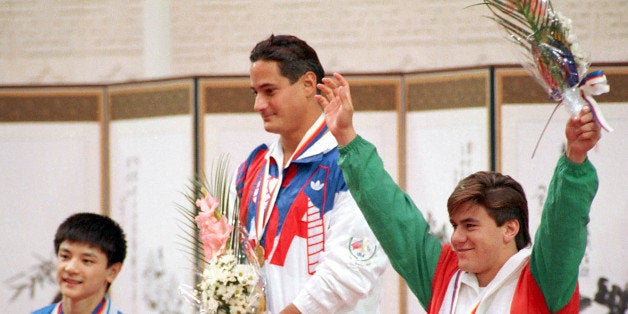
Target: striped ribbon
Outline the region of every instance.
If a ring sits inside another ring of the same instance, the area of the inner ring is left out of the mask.
[[[579,83],[578,87],[580,91],[580,94],[590,107],[596,121],[600,126],[608,132],[612,132],[613,128],[608,123],[604,117],[597,103],[592,96],[599,95],[610,91],[610,86],[608,85],[606,77],[603,71],[598,70],[590,73]]]
[[[457,305],[459,297],[461,286],[462,281],[461,279],[462,271],[459,269],[457,272],[454,284],[454,289],[452,297],[450,312],[450,314],[452,314],[456,312]],[[475,305],[472,309],[470,313],[471,314],[475,314],[481,302],[483,301],[484,297],[482,297],[482,299],[478,302]]]

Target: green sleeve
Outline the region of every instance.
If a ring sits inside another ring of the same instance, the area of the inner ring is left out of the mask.
[[[530,261],[531,271],[544,296],[549,309],[553,312],[558,311],[566,305],[572,296],[577,283],[580,263],[584,255],[587,241],[587,229],[590,207],[598,187],[598,179],[595,169],[588,159],[583,164],[575,164],[562,155],[557,165],[548,190],[548,194],[544,207],[539,228],[536,233]]]
[[[438,239],[429,233],[429,225],[408,195],[404,193],[385,170],[381,159],[378,155],[375,147],[359,136],[345,147],[340,148],[339,164],[342,170],[350,191],[396,271],[403,277],[411,290],[417,297],[425,309],[428,305],[432,294],[431,285],[437,263],[441,250],[441,245]]]

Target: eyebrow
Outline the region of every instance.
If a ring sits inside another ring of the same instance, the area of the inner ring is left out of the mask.
[[[471,217],[467,218],[466,218],[462,220],[461,220],[459,224],[461,224],[471,222],[479,222],[479,220],[475,218]],[[450,219],[450,223],[452,224],[456,223],[454,221]]]
[[[87,253],[82,253],[81,256],[90,257],[96,258],[97,260],[98,256],[96,254],[89,252]]]
[[[270,87],[273,87],[277,85],[273,83],[264,83],[257,88],[258,89],[262,89]],[[250,86],[250,88],[252,91],[256,91],[256,87],[254,86]]]
[[[84,257],[89,257],[98,258],[97,254],[96,254],[92,252],[89,252],[85,253],[78,254]],[[68,253],[74,253],[74,252],[66,248],[61,248],[60,247],[59,252]]]

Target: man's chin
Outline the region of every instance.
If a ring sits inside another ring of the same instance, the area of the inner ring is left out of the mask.
[[[468,272],[473,272],[472,269],[471,265],[466,261],[462,260],[459,260],[458,263],[458,268],[463,271]]]
[[[263,126],[266,132],[273,133],[277,133],[276,127],[272,123],[268,121],[264,121]]]

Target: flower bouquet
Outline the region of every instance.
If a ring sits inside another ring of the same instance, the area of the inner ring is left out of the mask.
[[[248,241],[244,229],[240,227],[238,220],[237,201],[230,192],[232,177],[228,175],[228,160],[222,157],[212,172],[215,184],[208,184],[207,180],[193,179],[187,198],[195,209],[192,213],[187,207],[178,206],[186,218],[185,225],[187,225],[188,247],[197,267],[200,271],[198,281],[195,287],[184,286],[180,288],[181,294],[197,308],[200,313],[260,313],[264,311],[264,282],[260,272],[260,265]]]
[[[580,48],[577,38],[572,32],[571,25],[571,20],[554,10],[549,0],[483,0],[482,4],[486,5],[493,14],[492,19],[506,31],[511,41],[522,49],[522,64],[544,88],[552,100],[559,102],[552,114],[562,103],[572,115],[577,115],[585,104],[589,106],[598,124],[604,129],[609,132],[613,130],[603,116],[596,102],[592,96],[608,92],[610,89],[603,71],[595,71],[586,75],[589,65],[587,57]]]

